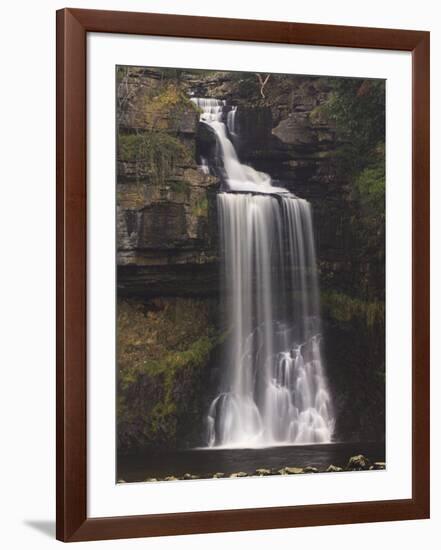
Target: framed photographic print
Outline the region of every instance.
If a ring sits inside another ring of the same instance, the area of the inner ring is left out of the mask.
[[[57,12],[57,539],[71,541],[427,518],[429,511],[429,36],[426,32],[151,14],[65,9]]]

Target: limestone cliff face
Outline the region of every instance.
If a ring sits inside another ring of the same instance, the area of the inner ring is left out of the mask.
[[[118,284],[121,292],[158,294],[173,292],[190,295],[196,292],[216,293],[218,268],[216,194],[220,179],[200,172],[195,161],[201,151],[207,156],[215,154],[215,144],[205,128],[198,124],[199,113],[188,99],[191,95],[222,98],[237,106],[235,145],[242,161],[270,174],[275,181],[311,202],[313,209],[321,287],[381,300],[384,285],[383,256],[367,249],[365,240],[356,238],[357,230],[353,222],[360,214],[351,194],[352,183],[339,172],[337,151],[342,145],[332,124],[320,114],[320,108],[330,95],[329,79],[316,77],[271,75],[262,98],[257,76],[218,72],[199,75],[183,70],[178,79],[165,78],[163,73],[141,68],[121,68],[118,81],[118,121],[117,240]]]
[[[177,84],[162,81],[158,73],[138,68],[120,68],[117,91],[120,108],[118,120],[117,179],[117,244],[118,286],[120,293],[147,295],[209,293],[217,290],[217,249],[215,195],[218,182],[215,177],[205,174],[196,166],[195,139],[198,126],[199,114]]]
[[[219,287],[218,269],[216,194],[218,179],[203,173],[196,164],[196,136],[198,129],[199,114],[175,80],[164,78],[162,73],[141,68],[119,67],[117,71],[117,151],[116,216],[118,302],[117,306],[118,428],[118,448],[120,452],[129,452],[140,447],[168,448],[199,444],[203,428],[205,401],[201,390],[208,376],[207,366],[218,339],[216,295]]]

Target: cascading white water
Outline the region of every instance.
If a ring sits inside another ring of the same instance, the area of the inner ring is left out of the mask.
[[[230,115],[228,130],[224,122],[226,106],[223,100],[193,98],[201,112],[200,120],[214,130],[219,144],[225,173],[225,192],[218,193],[218,208],[224,272],[223,277],[226,308],[230,330],[227,343],[226,365],[220,393],[212,402],[207,417],[207,443],[209,447],[247,447],[331,442],[334,424],[331,399],[324,371],[320,348],[320,330],[319,299],[312,220],[309,202],[294,196],[285,189],[273,186],[270,176],[240,163],[227,131],[237,131]]]
[[[228,136],[228,130],[226,125],[223,121],[226,104],[224,100],[201,98],[193,98],[191,99],[201,111],[200,121],[210,126],[215,133],[220,147],[222,156],[224,169],[227,176],[225,183],[227,190],[239,192],[272,193],[289,194],[289,192],[285,189],[272,186],[270,175],[255,170],[251,167],[240,163],[234,146]],[[231,128],[235,127],[235,116],[230,122]]]
[[[233,136],[237,134],[236,129],[236,120],[237,106],[232,106],[231,110],[227,112],[227,127],[231,135],[233,135]]]

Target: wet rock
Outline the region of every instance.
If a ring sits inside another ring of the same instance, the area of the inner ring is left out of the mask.
[[[281,121],[271,132],[284,143],[297,146],[310,145],[314,140],[315,136],[310,124],[309,119],[306,113],[290,113],[287,118]]]
[[[237,110],[236,121],[236,130],[240,136],[240,140],[237,144],[239,148],[239,153],[241,149],[251,150],[262,148],[267,148],[271,137],[273,123],[271,110],[268,106],[243,105]]]
[[[303,468],[303,473],[318,473],[318,469],[314,467],[310,466],[305,466],[307,467]]]
[[[148,478],[144,481],[149,482],[157,482],[158,480],[159,479],[152,477],[154,478]]]
[[[207,159],[214,160],[216,155],[217,141],[216,135],[213,129],[209,126],[201,123],[198,127],[197,132],[197,151],[199,155],[201,155]]]
[[[347,465],[346,470],[352,471],[356,471],[369,470],[369,469],[371,465],[370,461],[363,455],[359,454],[361,455],[357,455],[350,458]]]
[[[225,476],[226,475],[222,472],[218,472],[213,475],[213,478],[224,478]]]
[[[188,473],[185,473],[182,477],[182,479],[186,480],[188,479],[192,479],[192,474]]]
[[[177,477],[173,476],[168,476],[164,478],[164,481],[177,481],[178,479]]]
[[[239,471],[241,472],[232,473],[230,476],[230,478],[237,478],[246,477],[249,475],[245,472]]]
[[[372,466],[371,465],[371,469],[376,470],[385,470],[386,468],[386,463],[384,462],[374,462]]]
[[[326,472],[340,472],[344,470],[340,467],[336,466],[332,464],[327,468]]]
[[[297,467],[287,467],[283,470],[285,470],[286,474],[291,475],[296,474],[300,474],[304,472],[305,471],[301,468]]]
[[[268,476],[272,474],[271,470],[269,469],[264,468],[260,468],[255,471],[255,475],[260,476]]]

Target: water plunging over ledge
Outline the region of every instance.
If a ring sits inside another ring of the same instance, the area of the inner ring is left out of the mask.
[[[230,136],[236,133],[236,109],[228,109],[224,100],[193,98],[194,103],[201,109],[200,121],[210,127],[216,136],[224,171],[223,192],[217,194],[225,299],[230,333],[227,344],[226,363],[219,393],[212,402],[207,415],[207,447],[241,448],[265,446],[322,443],[331,443],[335,421],[320,348],[320,311],[313,229],[310,205],[306,200],[298,198],[282,187],[273,186],[271,176],[240,163]]]

